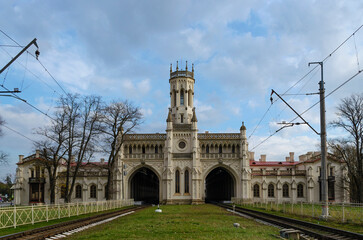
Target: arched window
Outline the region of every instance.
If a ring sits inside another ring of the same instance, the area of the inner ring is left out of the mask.
[[[96,185],[91,185],[90,190],[90,198],[96,198],[97,196],[97,190]]]
[[[157,155],[158,151],[158,146],[156,144],[155,148],[155,152]]]
[[[159,149],[160,147],[160,151],[162,154],[162,149],[163,149],[161,145],[160,145]]]
[[[222,145],[219,145],[219,153],[220,153],[224,152],[222,150]]]
[[[142,154],[145,154],[145,146],[143,144],[142,149]]]
[[[67,186],[63,185],[61,187],[61,198],[63,198],[63,200],[66,196],[66,187]]]
[[[180,93],[180,105],[184,105],[184,90],[181,90]]]
[[[269,184],[268,187],[268,197],[274,197],[274,185],[273,184]]]
[[[297,197],[301,198],[304,197],[304,189],[303,184],[298,184],[297,187]]]
[[[235,145],[232,145],[232,153],[235,153]]]
[[[183,192],[188,193],[189,193],[189,171],[187,170],[185,170],[184,181],[185,187],[185,191]]]
[[[174,99],[174,108],[176,105],[176,96],[177,94],[175,90],[173,91]]]
[[[175,193],[180,193],[180,174],[179,170],[176,170],[175,175]]]
[[[132,154],[132,146],[130,144],[129,149],[129,154]]]
[[[206,153],[209,153],[209,145],[207,145],[206,148]]]
[[[254,197],[258,197],[256,198],[260,197],[260,188],[258,184],[255,184],[253,188],[253,191]]]
[[[283,187],[283,197],[288,198],[289,196],[289,188],[288,184],[284,184]]]
[[[105,192],[104,190],[105,196],[103,197],[107,198],[108,192],[108,187],[106,183],[105,188]]]
[[[77,185],[75,191],[75,198],[82,198],[82,186],[81,185]]]

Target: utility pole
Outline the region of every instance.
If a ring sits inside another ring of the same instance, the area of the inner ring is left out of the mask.
[[[326,220],[327,219],[329,215],[328,200],[327,177],[327,149],[326,144],[327,146],[326,133],[326,129],[325,106],[325,92],[323,76],[323,62],[311,62],[307,65],[309,66],[312,64],[319,64],[321,68],[321,81],[319,82],[320,104],[320,123],[321,131],[320,129],[321,145],[321,171],[320,177],[322,209],[322,215],[319,217]]]

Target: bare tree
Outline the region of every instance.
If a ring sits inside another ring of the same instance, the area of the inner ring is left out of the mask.
[[[79,94],[69,95],[60,98],[58,103],[57,110],[51,125],[38,130],[37,133],[45,137],[44,140],[36,144],[36,147],[42,149],[42,155],[47,161],[44,162],[49,174],[49,180],[51,187],[51,198],[54,202],[57,178],[62,177],[65,183],[63,194],[65,198],[65,202],[70,202],[78,172],[83,162],[88,161],[92,157],[95,150],[95,143],[97,135],[100,133],[100,125],[99,118],[101,109],[101,97],[91,96],[81,97]],[[59,167],[62,162],[66,170],[59,174]]]
[[[102,103],[100,97],[94,96],[88,96],[80,98],[77,94],[66,98],[62,98],[63,105],[67,110],[65,111],[69,114],[68,135],[66,146],[68,146],[68,153],[66,177],[66,187],[65,202],[70,202],[78,172],[83,162],[89,161],[92,157],[96,150],[96,146],[97,138],[101,132],[100,120]]]
[[[141,124],[142,115],[139,108],[127,101],[121,102],[113,102],[108,105],[104,110],[102,119],[103,129],[103,148],[104,152],[108,153],[108,161],[107,165],[108,175],[106,189],[107,187],[106,195],[106,199],[108,200],[113,198],[114,188],[113,184],[114,170],[115,163],[117,160],[122,146],[125,139],[125,135],[132,132],[134,128]]]
[[[330,145],[335,154],[346,162],[350,180],[350,184],[351,200],[358,202],[363,202],[363,188],[362,184],[363,180],[363,118],[363,94],[355,94],[347,98],[344,98],[337,108],[337,113],[338,119],[331,123],[332,127],[342,128],[348,133],[348,137],[344,138],[336,139]]]
[[[58,175],[57,172],[61,161],[69,150],[65,144],[67,137],[67,131],[68,123],[66,120],[66,112],[61,108],[56,111],[54,118],[48,126],[37,129],[36,133],[43,136],[43,140],[36,143],[35,145],[36,149],[41,149],[42,156],[44,159],[43,164],[48,171],[48,175],[50,186],[50,202],[55,204],[55,199],[57,179]]]

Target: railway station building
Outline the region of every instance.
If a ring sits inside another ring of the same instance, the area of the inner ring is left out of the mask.
[[[309,152],[296,158],[291,151],[286,158],[279,161],[267,161],[267,155],[262,155],[256,160],[253,152],[249,152],[246,134],[247,129],[242,121],[240,132],[232,133],[220,133],[198,132],[197,110],[194,106],[195,83],[194,72],[194,66],[190,72],[187,67],[183,70],[176,67],[175,71],[170,67],[170,106],[166,122],[166,133],[127,134],[119,155],[115,168],[114,187],[114,199],[128,199],[132,198],[136,201],[148,203],[179,204],[201,204],[207,201],[217,201],[274,202],[278,203],[289,202],[320,202],[320,152]],[[37,150],[33,155],[26,157],[20,155],[16,175],[16,181],[14,188],[15,203],[25,205],[33,203],[49,203],[50,194],[47,176],[47,170],[41,164],[42,156]],[[81,167],[74,191],[72,201],[84,202],[105,200],[107,173],[102,167],[105,163],[103,159],[99,162],[84,163]],[[329,201],[344,202],[349,201],[346,179],[348,171],[346,165],[340,160],[329,154],[327,168]],[[56,202],[64,201],[61,190],[62,174],[64,167],[59,166],[59,180],[57,187]]]

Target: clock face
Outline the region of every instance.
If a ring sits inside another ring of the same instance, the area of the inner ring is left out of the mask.
[[[184,149],[186,147],[186,143],[184,141],[180,141],[178,145],[180,149]]]

